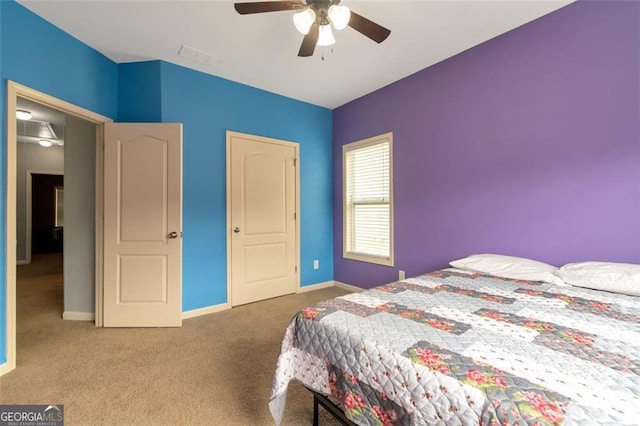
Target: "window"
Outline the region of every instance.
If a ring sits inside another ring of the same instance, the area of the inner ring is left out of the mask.
[[[392,170],[392,132],[349,144],[343,146],[343,215],[343,254],[345,258],[393,266],[393,233]]]
[[[64,197],[64,191],[63,187],[59,186],[55,186],[54,190],[55,192],[54,197],[55,195],[55,209],[54,213],[55,217],[54,224],[55,227],[63,227],[64,217],[64,205],[63,201]]]

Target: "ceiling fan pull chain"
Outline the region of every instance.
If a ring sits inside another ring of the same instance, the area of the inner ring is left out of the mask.
[[[325,61],[325,57],[324,54],[326,49],[323,48],[322,51],[321,57],[322,61]],[[331,47],[330,52],[332,54],[334,53],[334,49],[335,48]]]

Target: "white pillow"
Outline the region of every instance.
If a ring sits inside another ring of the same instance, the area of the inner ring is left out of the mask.
[[[530,281],[542,281],[558,285],[566,285],[554,272],[557,268],[551,265],[533,260],[524,258],[494,254],[476,254],[457,260],[449,262],[451,266],[465,270],[483,273],[505,278]]]
[[[555,274],[568,284],[576,286],[608,291],[618,293],[640,296],[640,265],[633,264],[606,262],[581,262],[579,263],[572,263],[565,265],[556,271]]]

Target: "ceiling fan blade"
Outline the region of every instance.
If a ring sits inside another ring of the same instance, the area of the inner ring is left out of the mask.
[[[384,27],[352,11],[351,12],[351,16],[348,25],[352,28],[369,38],[378,43],[380,43],[388,37],[391,31]]]
[[[303,57],[308,57],[313,55],[318,38],[319,34],[319,25],[316,23],[311,26],[309,33],[305,36],[303,40],[299,51],[298,56]]]
[[[253,2],[235,3],[234,7],[237,12],[242,15],[247,14],[270,12],[276,11],[293,10],[297,6],[299,6],[303,3],[300,1],[264,1],[260,2]]]

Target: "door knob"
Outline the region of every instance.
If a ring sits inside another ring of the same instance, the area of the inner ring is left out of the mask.
[[[174,231],[168,234],[169,239],[170,238],[174,239],[178,237],[178,233]]]
[[[233,230],[234,233],[238,233],[240,232],[240,228],[239,227],[235,227]]]

